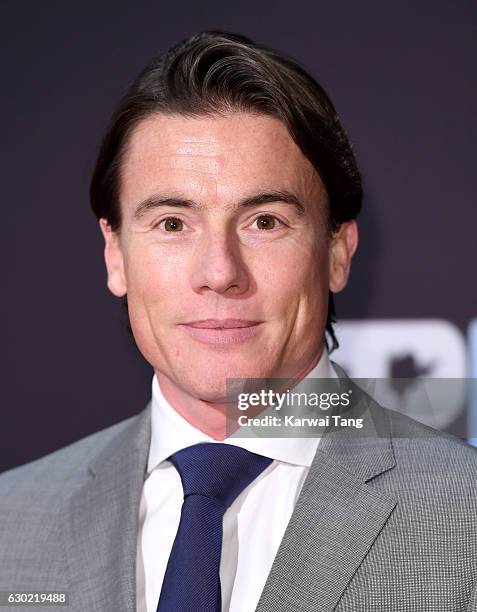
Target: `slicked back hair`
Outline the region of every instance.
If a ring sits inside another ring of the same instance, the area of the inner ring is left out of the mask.
[[[178,114],[185,117],[204,116],[215,116],[232,112],[252,112],[275,117],[283,123],[294,141],[314,167],[325,187],[327,195],[326,219],[330,233],[335,232],[343,222],[354,219],[360,211],[362,199],[362,184],[351,145],[340,123],[333,104],[320,84],[296,62],[284,55],[240,35],[216,31],[208,31],[189,37],[155,58],[135,79],[112,116],[102,143],[90,187],[91,206],[97,218],[105,218],[115,232],[121,228],[121,215],[119,194],[121,165],[132,131],[144,119],[155,114]],[[330,291],[326,328],[331,344],[325,338],[328,349],[332,350],[338,346],[333,327],[335,312],[333,297]]]

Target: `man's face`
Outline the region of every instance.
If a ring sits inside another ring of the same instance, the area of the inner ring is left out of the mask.
[[[145,119],[133,132],[122,166],[120,201],[123,219],[119,234],[114,234],[104,220],[100,223],[106,240],[106,257],[109,289],[117,296],[127,295],[131,327],[140,350],[157,372],[192,397],[211,402],[224,401],[227,378],[295,377],[315,364],[322,350],[329,289],[339,290],[346,282],[349,263],[329,235],[326,223],[326,192],[316,171],[300,151],[281,122],[268,116],[236,113],[225,116],[185,118],[180,116],[158,114]],[[248,322],[243,329],[198,329],[188,324],[210,320],[234,319]]]

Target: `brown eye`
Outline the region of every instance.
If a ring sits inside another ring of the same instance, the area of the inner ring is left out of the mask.
[[[256,219],[258,229],[267,230],[274,229],[276,224],[276,220],[273,216],[269,215],[262,215]]]
[[[177,218],[171,217],[164,220],[164,227],[165,231],[172,232],[176,232],[182,230],[183,226],[183,224],[181,220]]]

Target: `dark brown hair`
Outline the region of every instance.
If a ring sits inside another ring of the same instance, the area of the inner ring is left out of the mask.
[[[137,76],[111,118],[99,153],[90,188],[91,206],[97,218],[105,218],[115,232],[122,225],[119,197],[121,163],[132,131],[145,118],[156,113],[180,114],[184,116],[215,115],[231,111],[262,113],[276,118],[283,122],[295,142],[317,171],[327,191],[328,201],[327,217],[330,231],[336,231],[342,222],[355,218],[361,208],[362,194],[361,180],[350,143],[340,123],[333,104],[321,86],[295,61],[240,35],[216,31],[197,34],[179,43],[157,57]],[[332,341],[331,351],[338,346],[332,325],[335,315],[333,297],[330,292],[326,329]]]

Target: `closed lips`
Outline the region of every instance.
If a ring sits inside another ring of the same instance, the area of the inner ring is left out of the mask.
[[[217,329],[234,329],[239,328],[250,327],[257,324],[261,322],[259,321],[241,320],[237,319],[217,320],[213,320],[209,319],[207,320],[195,321],[187,323],[185,325],[196,328]]]

